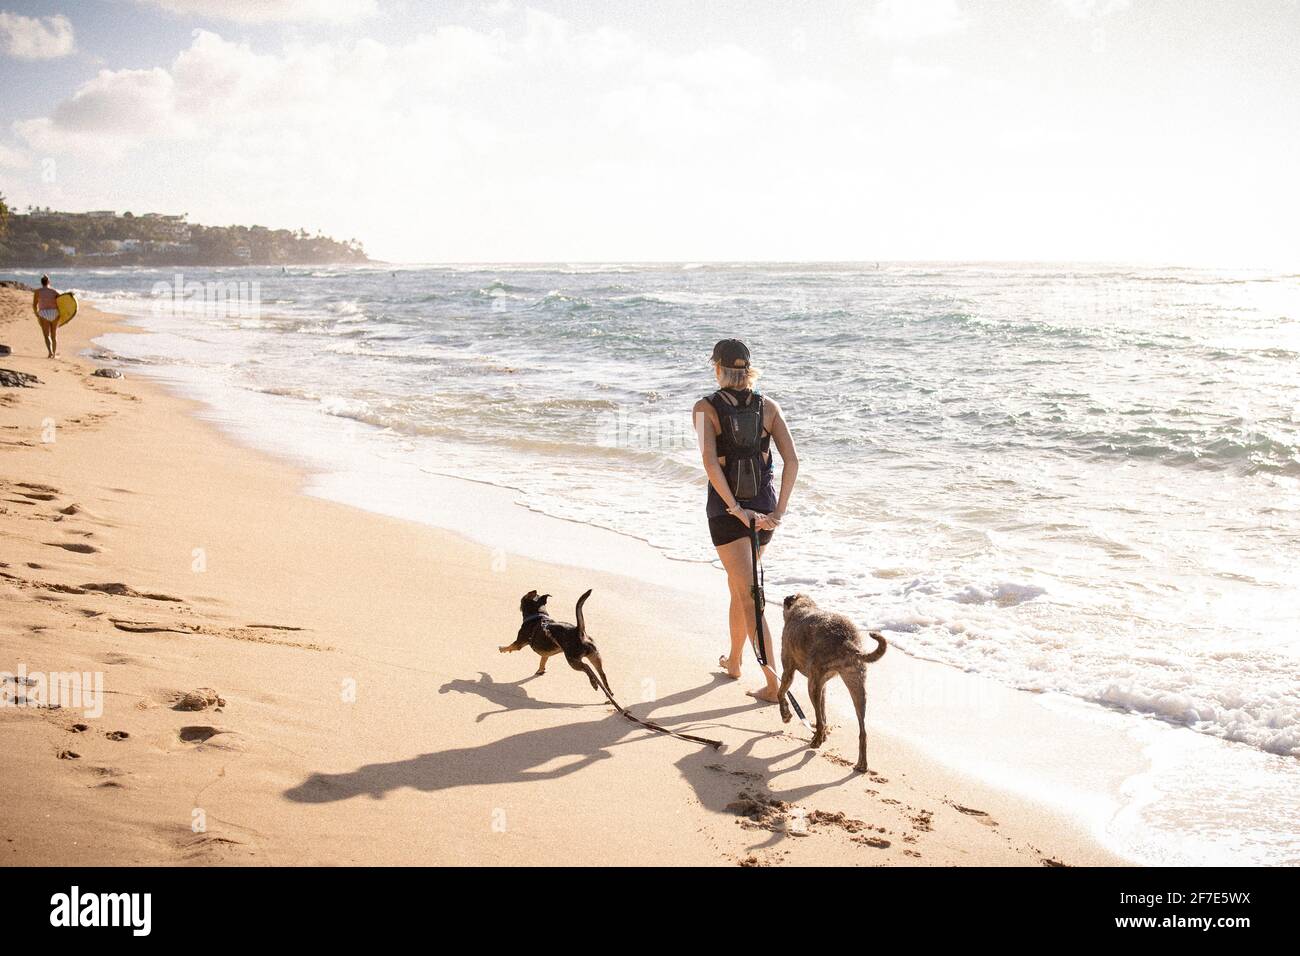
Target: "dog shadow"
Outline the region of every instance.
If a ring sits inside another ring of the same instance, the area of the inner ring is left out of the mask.
[[[572,709],[579,710],[607,706],[605,701],[586,703],[552,702],[534,699],[523,686],[541,676],[535,674],[515,682],[497,683],[487,672],[480,672],[479,680],[453,679],[439,687],[439,694],[459,693],[476,695],[496,705],[497,709],[484,711],[476,716],[475,722],[480,723],[490,716],[522,710]]]
[[[805,741],[792,737],[783,729],[752,735],[737,747],[721,755],[710,752],[696,752],[685,755],[675,763],[684,779],[690,782],[701,805],[720,816],[733,814],[727,807],[747,792],[796,804],[824,790],[837,788],[862,776],[852,771],[835,779],[783,787],[776,783],[778,778],[798,772],[818,758],[819,751],[810,749]],[[791,746],[773,754],[755,755],[753,751],[756,743],[779,737],[787,737]],[[785,831],[773,832],[762,842],[748,848],[754,850],[771,847],[789,836]],[[795,757],[790,765],[774,769]]]

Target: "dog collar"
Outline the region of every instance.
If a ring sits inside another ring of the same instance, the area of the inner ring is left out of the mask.
[[[547,616],[545,613],[534,613],[523,620],[521,627]]]

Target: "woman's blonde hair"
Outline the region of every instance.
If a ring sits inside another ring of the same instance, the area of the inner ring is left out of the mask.
[[[719,378],[720,385],[725,388],[742,389],[753,389],[760,375],[760,370],[752,365],[742,368],[732,368],[724,367],[717,361],[712,363]]]

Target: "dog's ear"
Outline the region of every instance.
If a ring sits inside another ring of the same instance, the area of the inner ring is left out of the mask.
[[[783,605],[785,608],[789,608],[794,601],[798,595],[788,595],[784,598]]]
[[[527,601],[536,598],[537,594],[536,590],[531,590],[523,596],[523,600]]]
[[[544,594],[537,597],[537,605],[540,607],[546,604],[547,600],[550,596],[549,594]]]

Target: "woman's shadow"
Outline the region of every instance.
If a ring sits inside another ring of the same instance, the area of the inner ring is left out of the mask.
[[[474,747],[455,748],[385,763],[368,764],[348,772],[336,774],[316,773],[284,793],[289,800],[305,803],[325,803],[366,795],[376,799],[404,786],[431,792],[466,786],[519,783],[564,777],[611,755],[609,748],[646,734],[646,730],[611,711],[604,719],[527,731]],[[441,687],[440,693],[458,692],[479,695],[499,708],[479,715],[478,720],[511,710],[534,709],[605,707],[604,701],[595,706],[535,701],[520,685],[496,683],[484,673],[478,681],[454,680]],[[673,715],[674,730],[684,725],[701,726],[752,709],[752,704]],[[704,695],[724,681],[720,675],[703,684],[656,701],[649,711],[680,705]],[[553,769],[536,769],[567,757],[572,759]]]
[[[391,791],[407,787],[430,793],[465,786],[500,785],[562,778],[612,756],[611,748],[643,739],[650,732],[612,711],[602,719],[531,730],[476,746],[431,752],[402,760],[364,765],[354,770],[338,774],[316,773],[283,793],[288,800],[301,803],[330,803],[364,795],[380,800]],[[720,755],[710,748],[695,748],[675,764],[695,789],[706,807],[720,812],[734,795],[737,779],[768,777],[772,763],[791,757],[805,744],[767,759],[752,756],[755,741],[779,735],[785,728],[777,721],[775,709],[750,702],[657,718],[659,722],[677,731],[723,726],[751,735],[736,750]],[[477,716],[477,721],[509,710],[606,707],[605,702],[589,705],[536,701],[520,686],[528,681],[499,684],[483,673],[478,681],[454,680],[440,687],[440,693],[471,693],[498,706]],[[630,709],[642,717],[698,699],[730,681],[718,674],[700,685]],[[741,714],[756,715],[755,726],[739,727],[724,722]],[[794,800],[822,787],[813,786],[780,793],[783,799]],[[539,769],[567,758],[572,758],[546,770]],[[775,723],[762,730],[769,715]]]

